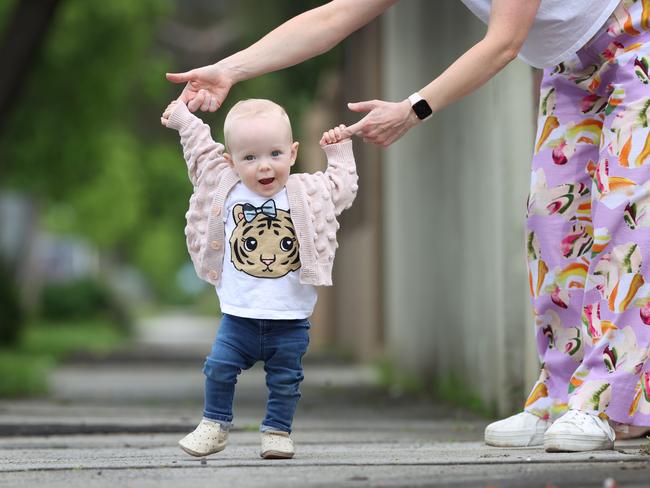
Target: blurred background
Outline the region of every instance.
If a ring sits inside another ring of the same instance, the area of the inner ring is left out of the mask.
[[[160,126],[159,114],[183,89],[166,82],[164,74],[209,64],[245,47],[288,18],[324,2],[229,0],[0,0],[0,268],[0,399],[48,395],[48,374],[73,356],[100,357],[119,353],[147,340],[198,342],[207,353],[220,316],[216,293],[196,278],[185,247],[184,218],[191,190],[176,133]],[[480,91],[441,113],[385,151],[354,141],[361,186],[355,206],[344,214],[333,288],[320,289],[309,358],[371,365],[385,387],[429,393],[490,414],[517,411],[538,370],[528,309],[523,224],[535,120],[534,73],[518,60]],[[427,83],[483,35],[485,28],[456,0],[402,2],[330,52],[300,65],[236,85],[220,112],[199,115],[212,127],[213,137],[219,141],[224,114],[239,98],[269,97],[287,108],[300,147],[296,171],[318,171],[326,162],[317,142],[322,132],[336,124],[356,121],[360,116],[345,111],[345,102],[372,99],[401,100]],[[205,326],[200,332],[192,326],[198,317]]]

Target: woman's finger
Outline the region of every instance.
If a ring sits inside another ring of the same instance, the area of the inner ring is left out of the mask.
[[[347,127],[347,130],[350,135],[350,136],[355,135],[359,135],[360,131],[362,130],[366,123],[365,117],[352,125]]]
[[[192,75],[192,71],[187,71],[189,72],[177,73],[166,73],[166,79],[171,82],[174,83],[186,83],[191,80]]]
[[[378,102],[377,100],[369,100],[371,101],[352,102],[347,104],[349,109],[355,112],[368,112],[377,106]]]
[[[210,97],[209,110],[211,112],[215,112],[219,107],[219,105],[215,96],[211,96],[213,97]]]
[[[203,103],[204,99],[204,95],[203,97],[201,90],[187,103],[188,109],[192,112],[194,112],[200,108]]]
[[[211,95],[207,90],[201,90],[200,93],[202,94],[203,98],[203,102],[200,107],[201,111],[206,112],[208,111],[210,107]]]

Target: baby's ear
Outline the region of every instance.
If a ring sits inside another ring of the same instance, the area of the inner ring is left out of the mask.
[[[299,144],[299,142],[293,142],[291,146],[291,165],[293,166],[295,163],[297,156]]]
[[[245,207],[241,204],[238,204],[234,206],[233,211],[233,216],[235,223],[235,225],[238,225],[244,217],[243,208]]]

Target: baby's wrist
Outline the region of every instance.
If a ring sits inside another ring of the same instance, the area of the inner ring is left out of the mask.
[[[184,102],[178,101],[175,105],[169,117],[168,126],[180,130],[190,122],[192,117],[191,113]]]

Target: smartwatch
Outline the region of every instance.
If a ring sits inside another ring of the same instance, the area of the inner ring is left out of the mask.
[[[420,120],[425,120],[429,118],[433,113],[431,108],[425,99],[420,96],[419,93],[416,92],[408,97],[412,109]]]

